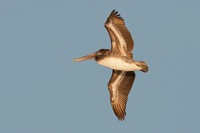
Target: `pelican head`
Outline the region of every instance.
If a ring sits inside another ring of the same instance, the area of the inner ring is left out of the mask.
[[[78,58],[74,60],[73,61],[73,62],[77,62],[82,61],[95,59],[96,61],[97,58],[105,56],[110,54],[110,50],[108,49],[101,49],[97,51],[88,55]]]

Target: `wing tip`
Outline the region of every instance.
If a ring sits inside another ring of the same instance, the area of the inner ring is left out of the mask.
[[[118,18],[122,20],[123,20],[123,19],[118,12],[118,10],[117,12],[114,8],[114,11],[113,9],[109,16],[109,18]]]
[[[126,112],[126,107],[125,109],[121,109],[123,108],[119,106],[121,105],[113,105],[112,107],[114,112],[117,117],[119,121],[121,121],[125,120]]]

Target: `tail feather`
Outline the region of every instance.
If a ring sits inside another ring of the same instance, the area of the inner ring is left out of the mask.
[[[143,72],[147,72],[148,71],[148,67],[146,63],[143,61],[141,61],[136,64],[141,67],[141,71]]]

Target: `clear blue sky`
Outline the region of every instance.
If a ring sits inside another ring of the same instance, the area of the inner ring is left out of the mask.
[[[199,60],[200,54],[200,0],[194,0],[128,0],[125,2],[117,0],[102,2],[91,0],[0,0],[0,133],[77,133],[81,132],[86,133],[101,133],[105,132],[116,133],[199,133],[200,113],[200,108],[199,104],[200,98],[200,80],[199,76],[200,72],[200,64]],[[111,70],[107,68],[97,65],[95,61],[91,61],[76,63],[71,62],[75,58],[93,52],[101,48],[110,48],[110,40],[104,25],[106,18],[113,9],[117,9],[124,19],[128,28],[132,35],[135,42],[134,57],[137,60],[143,60],[147,62],[149,66],[149,73],[136,72],[136,79],[128,99],[126,121],[120,122],[114,114],[110,105],[109,96],[107,85],[111,75]]]

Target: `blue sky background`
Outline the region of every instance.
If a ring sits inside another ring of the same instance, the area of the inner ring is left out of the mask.
[[[75,132],[94,133],[110,132],[111,133],[181,133],[199,133],[200,113],[199,97],[200,91],[199,79],[200,69],[199,54],[200,46],[200,0],[169,0],[165,1],[161,0],[133,0],[121,1],[117,0],[103,2],[90,0],[2,0],[0,2],[0,133],[71,133]],[[111,70],[107,68],[97,65],[95,61],[91,61],[76,63],[71,62],[75,58],[96,51],[101,48],[110,48],[110,40],[107,32],[104,27],[104,23],[108,15],[114,9],[118,10],[124,19],[128,28],[132,35],[135,42],[134,57],[137,60],[143,60],[147,62],[149,66],[149,73],[136,72],[136,79],[128,100],[126,121],[120,122],[114,114],[110,105],[109,96],[107,85],[111,75]]]

